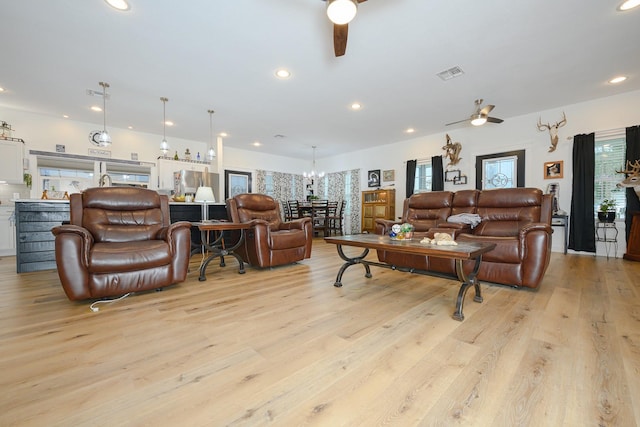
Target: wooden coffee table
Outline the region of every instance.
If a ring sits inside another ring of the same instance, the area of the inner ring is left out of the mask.
[[[451,259],[455,260],[457,278],[461,283],[456,303],[456,307],[452,317],[460,321],[464,320],[463,309],[464,298],[469,287],[473,286],[475,290],[474,302],[483,302],[479,282],[476,278],[483,254],[494,249],[496,245],[492,243],[462,243],[450,246],[427,244],[423,244],[418,240],[392,240],[388,235],[358,234],[345,236],[325,237],[327,243],[337,244],[338,255],[346,262],[339,270],[334,286],[342,287],[342,276],[346,269],[353,265],[360,264],[364,266],[367,278],[372,277],[370,266],[375,266],[394,270],[440,277],[454,278],[456,277],[435,272],[405,268],[389,264],[371,261],[364,259],[371,249],[415,255],[420,255]],[[353,257],[346,256],[343,250],[343,246],[351,246],[365,248],[360,255]],[[466,274],[462,268],[464,260],[476,260],[472,273]]]

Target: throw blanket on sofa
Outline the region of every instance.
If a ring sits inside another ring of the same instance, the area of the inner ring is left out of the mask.
[[[447,218],[447,222],[467,224],[471,224],[471,228],[475,228],[481,221],[480,215],[476,214],[462,213],[463,214],[452,215]]]

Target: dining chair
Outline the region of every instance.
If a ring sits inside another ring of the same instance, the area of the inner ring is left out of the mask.
[[[342,201],[338,202],[334,202],[337,206],[331,214],[331,207],[328,208],[330,212],[327,217],[328,225],[327,227],[329,235],[338,233],[343,236],[343,223],[344,211],[346,203],[343,199]]]
[[[311,201],[311,208],[313,224],[314,235],[316,235],[320,232],[322,232],[324,237],[328,235],[327,225],[328,226],[327,218],[328,212],[328,200],[320,200],[316,199]]]
[[[302,217],[300,210],[299,201],[297,200],[289,200],[287,203],[288,208],[291,219],[297,219]]]

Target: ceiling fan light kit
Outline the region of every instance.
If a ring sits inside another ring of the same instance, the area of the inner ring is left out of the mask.
[[[480,126],[486,123],[487,122],[487,118],[479,114],[472,116],[471,123],[474,126]]]
[[[487,105],[482,108],[483,99],[476,99],[475,104],[476,108],[473,114],[467,119],[457,121],[445,124],[447,126],[465,122],[469,122],[472,126],[479,126],[483,125],[487,122],[494,123],[502,123],[503,119],[488,116],[489,114],[495,107],[494,105]]]
[[[353,20],[357,12],[357,2],[354,0],[327,0],[327,15],[331,21],[335,24],[340,25],[348,24],[352,20]]]

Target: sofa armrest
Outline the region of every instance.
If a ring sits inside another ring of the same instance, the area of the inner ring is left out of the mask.
[[[391,233],[391,229],[394,224],[399,224],[399,222],[393,220],[383,219],[375,219],[376,227],[375,234],[381,235],[385,235]]]
[[[74,248],[72,252],[77,253],[77,257],[85,268],[89,265],[89,260],[88,258],[90,250],[94,243],[94,239],[91,233],[86,228],[76,225],[64,224],[66,225],[56,226],[51,230],[57,240],[64,241],[67,251],[70,247]]]
[[[525,238],[528,233],[536,231],[542,231],[549,234],[553,234],[553,228],[549,224],[543,223],[529,223],[521,228],[519,234],[521,239]]]
[[[187,228],[190,232],[191,227],[191,223],[187,221],[177,221],[179,222],[171,223],[168,227],[164,227],[159,230],[155,237],[156,239],[160,240],[164,240],[169,242],[173,239],[173,234],[178,230],[182,228]]]
[[[307,223],[311,223],[312,220],[311,217],[303,217],[305,218],[301,218],[289,221],[281,222],[279,226],[280,231],[281,230],[288,230],[297,229],[304,230],[305,228],[305,224]]]

